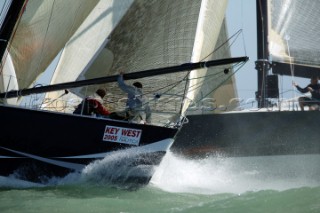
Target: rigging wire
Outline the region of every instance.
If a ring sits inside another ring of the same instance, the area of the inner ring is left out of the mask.
[[[166,94],[175,87],[179,85],[181,83],[187,80],[203,79],[190,87],[189,88],[189,92],[197,91],[200,87],[201,88],[204,83],[209,81],[213,78],[215,78],[220,75],[221,76],[225,75],[224,70],[226,69],[223,70],[219,72],[204,76],[203,76],[196,78],[187,79],[188,75],[187,75],[181,80],[171,85],[173,85],[173,87],[169,88],[167,91],[162,93],[162,94]],[[220,83],[217,87],[214,88],[205,95],[206,96],[194,103],[198,103],[209,95],[217,89],[233,76],[233,75],[237,73],[240,68],[245,64],[242,62],[243,65],[239,68],[231,75]],[[174,94],[171,94],[170,98],[171,97],[177,96],[187,98],[184,93],[185,93],[185,89],[182,90],[184,91],[178,91]],[[169,87],[170,85],[157,89],[159,90]],[[163,102],[165,103],[169,103],[169,101],[167,102]],[[190,72],[191,71],[187,72],[190,73]],[[237,66],[236,64],[235,67]]]
[[[233,45],[239,36],[241,33],[242,35],[242,29],[240,29],[224,42],[219,46],[216,48],[209,54],[201,59],[200,61],[203,61],[216,52],[221,48],[227,44],[229,44],[229,41],[234,38],[234,39],[229,46],[230,48]],[[226,82],[229,78],[228,78],[220,84],[219,83],[218,87],[212,89],[211,91],[198,101],[196,103],[200,102],[201,101],[217,89]],[[183,96],[186,97],[186,88]],[[201,86],[198,86],[195,90],[201,88]],[[189,76],[189,75],[192,70],[190,70],[187,75]],[[202,82],[197,83],[201,85],[202,85]],[[207,75],[205,76],[203,76],[203,78],[207,77]],[[193,79],[188,79],[188,81],[192,80]],[[231,78],[234,74],[229,77]]]
[[[216,79],[220,77],[225,75],[224,70],[222,70],[219,72],[208,75],[196,78],[189,79],[187,80],[203,79],[190,87],[189,88],[189,92],[197,91],[198,89],[202,87],[202,85],[208,82],[214,78]],[[236,69],[232,74],[222,81],[215,87],[211,90],[206,93],[202,98],[196,101],[193,100],[193,104],[197,104],[207,97],[215,91],[222,85],[227,81],[240,70],[245,63],[243,62],[241,63],[237,64],[233,67],[237,67],[239,64],[239,68]],[[177,91],[174,95],[173,93],[170,97],[178,96],[182,98],[189,98],[185,96],[184,88],[182,91]],[[169,100],[166,102],[162,102],[164,103],[168,103],[171,101]],[[181,80],[180,83],[182,82]]]
[[[65,48],[67,44],[67,42],[64,47],[62,49],[57,55],[58,56],[56,56],[54,61],[56,60],[54,68],[53,69],[52,67],[53,71],[51,75],[51,80],[49,81],[52,81],[54,74],[62,57],[62,53]],[[76,14],[73,20],[72,25],[70,28],[69,33],[70,37],[72,33],[72,29],[74,28],[76,21],[76,16],[79,15],[80,7],[81,9],[82,4],[78,4],[80,5],[78,6]],[[48,31],[49,26],[52,18],[53,10],[53,9],[55,2],[54,2],[52,6],[51,13],[49,20],[47,31]],[[59,96],[59,97],[54,100],[56,100],[62,96]],[[43,103],[44,105],[45,99],[45,98],[44,98]],[[65,95],[65,93],[62,94]],[[45,37],[46,39],[46,36]]]
[[[46,29],[44,38],[42,42],[40,54],[41,56],[39,60],[39,62],[37,68],[35,70],[36,72],[39,68],[41,63],[44,56],[43,52],[44,52],[46,40],[47,40],[48,33],[51,21],[52,21],[53,13],[53,9],[56,2],[56,0],[54,0],[52,4],[51,11],[50,10],[50,15],[47,27]]]
[[[197,103],[198,103],[203,100],[203,99],[208,97],[208,96],[214,92],[226,82],[233,76],[243,67],[245,63],[243,61],[242,63],[238,63],[240,64],[239,68],[238,68],[233,72],[232,73],[232,74],[227,77],[227,78],[220,82],[220,84],[218,84],[215,88],[214,87],[211,91],[207,92],[207,94],[196,102]],[[208,82],[211,79],[207,79]],[[202,85],[203,84],[199,85],[202,86]],[[209,76],[204,76],[207,77]]]
[[[241,0],[241,29],[244,29],[244,16],[243,12],[244,12],[243,6],[244,6],[243,0]],[[242,41],[244,45],[243,46],[244,50],[244,54],[247,55],[247,52],[245,39],[244,32],[241,33],[242,37]]]
[[[242,32],[244,30],[240,29],[224,42],[210,53],[201,60],[199,61],[203,61],[205,60],[210,56],[214,54],[216,52],[226,44],[228,44],[231,39],[233,39],[233,37],[235,37],[233,41],[232,40],[231,45],[228,46],[231,47],[237,39]]]

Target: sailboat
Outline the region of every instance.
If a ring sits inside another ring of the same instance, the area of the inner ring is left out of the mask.
[[[280,92],[280,76],[299,77],[309,79],[313,76],[320,76],[318,50],[319,24],[313,16],[320,6],[319,1],[306,2],[298,1],[256,0],[257,32],[257,59],[255,63],[258,76],[257,82],[258,88],[256,95],[257,108],[234,110],[202,114],[188,115],[189,125],[185,125],[172,148],[175,152],[192,157],[206,157],[210,155],[235,156],[261,156],[284,155],[320,155],[320,148],[318,124],[320,117],[319,111],[308,111],[306,106],[305,112],[301,110],[296,99],[281,99]],[[195,132],[201,134],[193,134]]]
[[[230,58],[221,58],[217,60],[203,60],[203,56],[208,54],[213,48],[218,37],[215,29],[203,27],[210,23],[220,26],[223,20],[223,12],[218,16],[211,15],[213,10],[218,11],[226,6],[226,1],[199,1],[187,0],[176,2],[168,0],[155,1],[71,0],[56,1],[52,0],[30,0],[26,1],[6,1],[5,19],[1,26],[0,38],[3,42],[1,46],[1,71],[0,116],[3,124],[0,136],[0,175],[35,182],[46,182],[52,177],[62,177],[72,172],[81,172],[90,164],[109,157],[115,161],[115,165],[126,164],[128,168],[126,173],[110,178],[142,184],[147,184],[166,153],[173,144],[177,134],[186,122],[185,113],[191,101],[197,94],[197,76],[204,76],[209,67],[230,66],[247,61],[248,57]],[[116,82],[120,71],[125,71],[124,78],[128,84],[137,79],[143,83],[145,96],[147,96],[152,110],[152,123],[147,125],[124,120],[117,120],[109,117],[77,115],[71,113],[82,99],[98,88],[105,88],[108,93],[105,102],[111,111],[125,111],[125,95],[120,90]],[[54,72],[47,85],[38,82],[39,77],[51,66],[55,66]]]

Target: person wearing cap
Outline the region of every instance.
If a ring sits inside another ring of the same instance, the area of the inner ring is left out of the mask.
[[[299,92],[304,93],[310,92],[311,94],[311,98],[307,97],[299,97],[298,102],[299,100],[299,105],[301,109],[301,111],[304,111],[304,106],[308,106],[309,108],[309,110],[315,110],[319,109],[320,101],[320,85],[318,82],[319,78],[317,76],[313,76],[311,79],[311,83],[304,88],[299,87],[294,81],[293,84],[297,89]]]
[[[73,114],[92,115],[102,116],[106,116],[110,115],[110,113],[108,109],[103,105],[103,98],[104,98],[106,94],[106,90],[101,88],[97,90],[96,91],[93,95],[86,98],[79,104],[73,113]]]
[[[151,123],[151,112],[150,108],[143,95],[142,91],[143,85],[139,82],[134,82],[133,85],[127,85],[124,81],[123,76],[123,72],[120,72],[120,74],[117,79],[118,84],[120,89],[125,92],[127,93],[128,97],[127,96],[126,108],[126,112],[129,121],[139,122],[143,121],[145,123]],[[145,121],[144,121],[143,116],[142,117],[144,111],[145,115]]]

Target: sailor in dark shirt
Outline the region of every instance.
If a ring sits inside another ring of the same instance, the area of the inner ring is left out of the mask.
[[[304,93],[310,92],[311,94],[311,98],[307,97],[301,97],[298,99],[300,108],[301,108],[301,111],[304,111],[304,106],[309,106],[309,110],[315,110],[319,109],[320,101],[320,85],[318,82],[319,77],[312,77],[311,80],[311,82],[307,87],[303,88],[299,87],[294,81],[293,84],[297,89],[299,92]]]

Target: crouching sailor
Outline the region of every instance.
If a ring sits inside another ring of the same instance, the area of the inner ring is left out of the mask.
[[[106,94],[106,90],[104,89],[99,89],[91,96],[86,97],[77,107],[73,113],[73,114],[92,115],[102,116],[106,116],[110,115],[110,113],[108,109],[102,104],[103,102],[103,98],[104,98]]]

